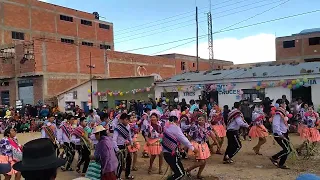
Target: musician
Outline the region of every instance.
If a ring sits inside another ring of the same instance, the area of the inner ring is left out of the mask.
[[[126,179],[134,179],[134,177],[130,174],[131,172],[131,164],[132,160],[131,155],[132,154],[128,153],[127,146],[129,144],[134,147],[135,147],[135,145],[132,140],[132,136],[131,134],[129,122],[130,122],[130,117],[128,114],[124,113],[120,115],[119,122],[115,129],[114,128],[113,139],[115,150],[117,153],[117,157],[119,162],[116,174],[117,178],[121,178],[122,168],[123,170],[123,164],[125,164],[125,175]]]
[[[87,121],[85,117],[81,117],[80,119],[80,123],[78,127],[74,129],[73,133],[71,137],[71,140],[76,146],[77,151],[79,155],[76,171],[79,173],[85,174],[88,168],[90,161],[90,153],[91,155],[90,146],[90,142],[88,136],[88,132],[86,131],[87,127]],[[83,163],[84,163],[83,168],[81,173],[80,168]]]
[[[60,168],[64,171],[73,171],[73,169],[71,167],[74,157],[75,153],[75,145],[72,141],[71,143],[71,137],[73,130],[72,126],[74,119],[74,117],[70,115],[67,117],[67,121],[65,122],[60,125],[60,129],[57,132],[57,138],[60,143],[61,146],[63,146],[65,154],[66,154],[66,163],[64,167],[62,167]]]
[[[57,141],[57,128],[55,123],[54,122],[55,119],[53,115],[49,115],[48,120],[44,122],[44,125],[42,126],[41,133],[41,138],[47,138],[51,140],[55,147],[57,152],[57,157],[60,154],[58,145],[60,144]]]
[[[248,128],[249,126],[244,119],[243,115],[240,110],[240,104],[239,102],[235,102],[234,104],[234,108],[228,115],[227,133],[226,133],[228,140],[228,144],[227,148],[225,152],[224,158],[223,160],[225,164],[229,164],[233,163],[232,157],[233,157],[238,153],[242,146],[241,142],[239,138],[239,131],[240,127],[244,127]]]

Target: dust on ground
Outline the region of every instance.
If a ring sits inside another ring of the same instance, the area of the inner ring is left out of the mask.
[[[223,156],[214,154],[208,159],[206,167],[203,173],[206,180],[279,180],[293,180],[301,173],[309,172],[310,173],[320,174],[320,156],[319,151],[316,156],[312,157],[308,160],[300,157],[296,159],[292,158],[288,158],[287,165],[292,169],[286,170],[278,169],[270,162],[269,157],[282,149],[276,144],[270,135],[267,139],[267,143],[263,145],[261,152],[264,156],[255,155],[252,149],[256,144],[258,140],[246,141],[242,141],[243,146],[239,153],[233,158],[235,163],[231,165],[226,165],[222,163]],[[138,171],[132,172],[136,179],[141,180],[156,180],[165,179],[163,175],[158,175],[158,160],[156,159],[153,167],[154,169],[153,174],[149,175],[147,171],[149,164],[149,159],[141,158],[141,152],[139,152],[137,165]],[[40,137],[40,133],[26,133],[22,134],[18,134],[17,136],[20,143],[23,144],[29,141]],[[80,176],[75,172],[60,172],[59,170],[57,180],[71,180]],[[292,144],[297,145],[302,143],[301,138],[294,134],[290,135]],[[183,163],[186,167],[194,161],[191,158],[187,160],[183,160]],[[164,164],[163,171],[167,170],[167,164]],[[197,170],[192,171],[192,175],[196,176]],[[77,161],[77,154],[74,161],[74,168]],[[140,137],[141,147],[144,143]],[[226,138],[223,148],[224,150],[226,147]],[[169,174],[170,170],[166,172]]]

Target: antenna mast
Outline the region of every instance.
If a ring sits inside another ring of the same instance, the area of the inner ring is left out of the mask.
[[[214,60],[213,43],[213,37],[212,24],[211,7],[211,0],[209,0],[209,12],[207,13],[208,25],[208,44],[209,56],[209,60],[212,71],[214,68]]]

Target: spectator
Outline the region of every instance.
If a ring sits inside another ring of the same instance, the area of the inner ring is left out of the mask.
[[[223,116],[225,124],[226,126],[228,123],[228,115],[230,111],[229,107],[227,106],[229,105],[224,105],[223,110]]]
[[[23,150],[23,156],[22,161],[16,163],[13,167],[16,171],[20,171],[25,180],[52,180],[56,179],[57,175],[57,168],[65,164],[65,161],[61,159],[56,157],[54,144],[49,139],[45,138],[40,138],[42,139],[37,139],[30,141],[24,145]]]

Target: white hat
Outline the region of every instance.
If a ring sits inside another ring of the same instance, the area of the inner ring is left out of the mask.
[[[176,111],[171,111],[169,116],[171,117],[172,116],[178,117]]]
[[[101,125],[99,125],[94,128],[92,133],[95,134],[102,131],[107,130]]]
[[[256,98],[253,102],[258,103],[263,101],[258,98]]]

